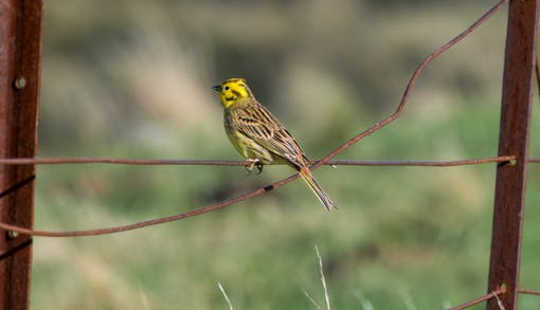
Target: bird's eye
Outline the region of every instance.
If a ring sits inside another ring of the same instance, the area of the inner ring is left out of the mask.
[[[229,86],[225,86],[224,89],[226,91],[230,89],[230,87]]]

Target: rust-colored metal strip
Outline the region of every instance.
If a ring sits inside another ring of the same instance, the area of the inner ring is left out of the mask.
[[[538,0],[510,0],[506,42],[499,143],[498,155],[516,155],[516,165],[504,164],[499,164],[497,168],[495,200],[488,286],[488,293],[505,286],[506,292],[500,298],[506,310],[517,310],[520,264],[520,257],[526,182],[528,161],[528,146],[532,97],[532,81],[534,69],[538,10]],[[492,299],[487,302],[487,310],[500,310],[496,300]]]
[[[5,158],[33,157],[36,151],[40,79],[40,69],[43,5],[41,0],[0,0],[0,157]],[[32,253],[31,238],[19,236],[0,230],[0,309],[16,310],[29,308],[29,295]],[[4,194],[0,199],[0,220],[26,227],[33,227],[33,204],[35,167],[31,165],[27,166],[12,166],[0,165],[0,192]]]

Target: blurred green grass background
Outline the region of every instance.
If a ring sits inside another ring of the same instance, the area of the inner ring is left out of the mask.
[[[257,97],[284,122],[311,158],[320,158],[351,137],[385,117],[395,109],[409,77],[423,57],[461,31],[493,5],[496,1],[375,1],[238,1],[46,0],[39,156],[109,156],[136,158],[240,159],[223,134],[221,106],[209,87],[231,76],[247,77]],[[236,309],[315,309],[303,293],[305,289],[322,302],[322,292],[313,245],[321,248],[333,309],[442,309],[482,295],[486,289],[489,254],[495,166],[484,165],[448,168],[392,167],[323,167],[314,173],[341,209],[327,214],[302,182],[295,182],[274,192],[207,215],[116,235],[74,239],[37,238],[35,245],[32,293],[32,309],[227,309],[215,282],[222,282]],[[401,118],[341,154],[338,158],[392,160],[477,158],[496,155],[506,18],[505,7],[468,38],[433,62],[422,75]],[[113,226],[178,213],[244,193],[293,173],[288,167],[266,167],[262,175],[247,176],[242,167],[143,167],[92,165],[39,166],[36,205],[36,228],[66,230]],[[540,288],[539,207],[540,167],[530,167],[521,275],[523,287]],[[533,113],[531,156],[540,154],[538,113]],[[520,299],[521,309],[538,309],[540,300],[525,295]]]

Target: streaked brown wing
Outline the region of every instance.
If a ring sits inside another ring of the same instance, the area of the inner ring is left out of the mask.
[[[268,110],[258,103],[246,107],[232,111],[233,115],[232,119],[233,125],[240,132],[253,140],[271,152],[287,160],[297,167],[302,167],[309,164],[302,150],[291,135]]]

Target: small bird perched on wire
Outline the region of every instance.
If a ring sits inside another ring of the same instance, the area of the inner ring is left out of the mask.
[[[292,136],[278,120],[262,105],[258,102],[244,79],[240,78],[231,78],[212,88],[219,93],[220,101],[224,107],[224,122],[226,134],[237,151],[252,164],[247,168],[251,171],[255,166],[261,172],[264,164],[279,163],[286,163],[298,171],[302,178],[322,203],[328,211],[337,208],[334,203],[313,177],[309,168],[310,161]]]

